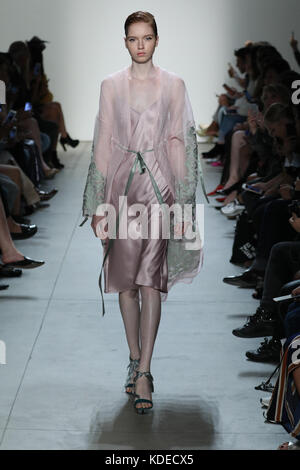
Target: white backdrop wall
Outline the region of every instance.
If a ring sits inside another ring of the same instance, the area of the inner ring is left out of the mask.
[[[0,0],[0,51],[6,51],[14,40],[28,40],[34,35],[50,41],[44,53],[45,68],[49,81],[49,86],[56,100],[62,104],[69,133],[75,138],[91,140],[98,103],[101,80],[108,74],[130,65],[131,59],[124,45],[124,23],[127,16],[136,10],[147,10],[156,17],[160,41],[153,57],[153,63],[178,74],[185,80],[193,107],[196,124],[209,122],[216,106],[215,92],[221,93],[223,81],[231,82],[226,73],[228,60],[234,62],[233,50],[243,45],[246,40],[267,40],[274,44],[296,70],[298,69],[289,44],[290,33],[293,29],[300,40],[300,0],[131,0]]]

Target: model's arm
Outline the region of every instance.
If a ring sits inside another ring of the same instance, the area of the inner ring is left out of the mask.
[[[192,110],[184,82],[182,79],[177,78],[172,87],[170,97],[169,117],[168,156],[169,164],[175,180],[175,204],[179,204],[184,211],[184,205],[187,204],[186,211],[182,212],[184,219],[184,224],[175,221],[174,229],[174,233],[180,235],[185,232],[193,217],[190,211],[195,203],[196,191],[199,173],[199,161],[197,141],[194,119]]]
[[[108,166],[111,155],[111,142],[113,115],[113,104],[112,87],[111,83],[108,79],[104,79],[101,84],[99,104],[99,108],[95,123],[91,158],[85,187],[83,197],[83,201],[82,212],[85,217],[92,217],[96,215],[97,207],[101,204],[105,202],[105,192]]]
[[[198,179],[198,151],[197,142],[194,119],[184,80],[177,78],[173,84],[170,100],[170,123],[168,143],[168,157],[171,169],[175,178],[175,203],[184,204],[190,203],[194,200]]]

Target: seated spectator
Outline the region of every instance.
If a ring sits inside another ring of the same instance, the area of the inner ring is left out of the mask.
[[[32,100],[35,110],[44,120],[53,121],[58,125],[58,131],[61,135],[60,142],[64,150],[66,151],[66,144],[74,148],[79,144],[79,140],[75,140],[71,138],[66,129],[63,111],[59,102],[53,101],[53,96],[48,87],[48,80],[44,70],[43,57],[42,51],[45,49],[45,42],[48,42],[40,39],[35,35],[31,40],[27,42],[31,57],[30,64],[30,68],[32,72],[32,83],[33,85]]]
[[[5,206],[3,203],[3,194],[0,186],[0,245],[2,262],[4,267],[13,267],[25,269],[29,269],[38,267],[44,264],[44,261],[36,261],[23,255],[15,246],[11,237],[6,218],[9,213],[9,209],[5,200]]]

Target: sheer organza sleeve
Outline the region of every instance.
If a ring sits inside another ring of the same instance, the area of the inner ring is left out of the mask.
[[[113,98],[112,85],[110,80],[107,78],[102,81],[100,89],[99,109],[95,121],[93,141],[92,146],[91,157],[83,198],[82,214],[86,217],[96,215],[97,206],[105,202],[105,191],[109,161],[111,158],[111,142],[113,118]]]
[[[170,100],[169,117],[168,156],[169,163],[175,179],[175,202],[181,205],[186,204],[190,204],[194,202],[199,174],[198,161],[198,153],[197,140],[194,119],[189,99],[184,81],[179,77],[174,80],[171,92]]]

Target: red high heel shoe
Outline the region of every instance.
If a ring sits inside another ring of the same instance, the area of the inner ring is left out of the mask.
[[[224,185],[220,184],[213,190],[213,191],[207,194],[207,196],[212,196],[217,195],[217,190],[220,190],[224,188]]]

